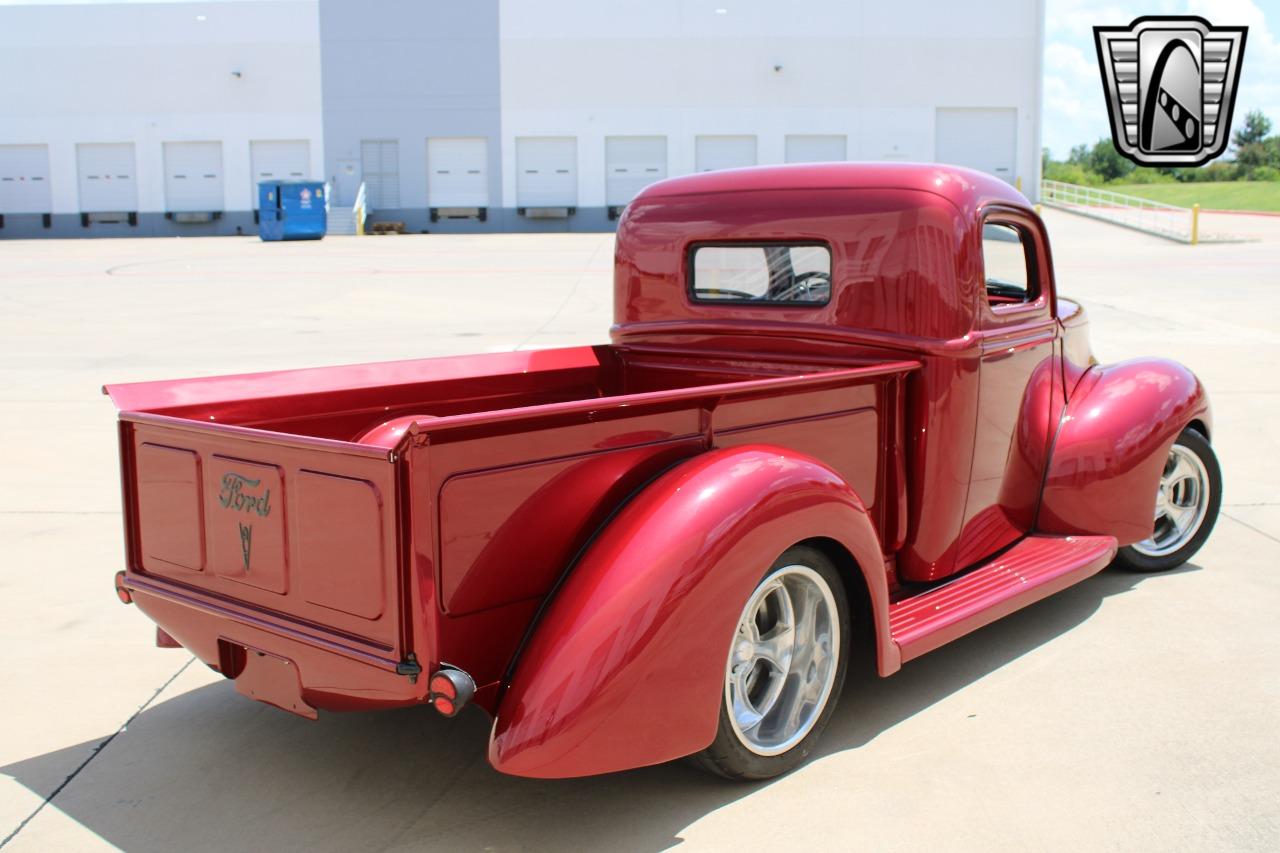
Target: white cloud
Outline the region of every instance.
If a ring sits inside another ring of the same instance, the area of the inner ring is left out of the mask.
[[[1251,110],[1262,110],[1273,121],[1273,125],[1280,130],[1280,44],[1271,25],[1280,25],[1273,10],[1271,19],[1258,4],[1249,0],[1189,0],[1189,10],[1218,25],[1244,25],[1249,27],[1232,127],[1238,128],[1243,116]]]

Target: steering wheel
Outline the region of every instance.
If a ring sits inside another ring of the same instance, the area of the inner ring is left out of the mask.
[[[809,271],[793,277],[789,285],[771,297],[775,301],[820,301],[820,299],[810,299],[815,291],[825,287],[829,297],[831,284],[829,273],[821,271]],[[794,298],[798,293],[802,298]]]

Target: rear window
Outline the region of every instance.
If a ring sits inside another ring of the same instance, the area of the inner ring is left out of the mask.
[[[829,301],[831,293],[831,252],[825,245],[736,244],[732,245],[704,245],[693,248],[690,264],[691,296],[697,302],[762,303],[766,304],[793,303],[823,304]]]

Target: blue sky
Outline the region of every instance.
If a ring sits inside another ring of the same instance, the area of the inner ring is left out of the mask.
[[[1046,11],[1043,143],[1056,159],[1064,159],[1073,145],[1094,142],[1110,133],[1092,33],[1093,25],[1128,25],[1136,16],[1159,14],[1196,14],[1216,25],[1249,26],[1232,129],[1238,128],[1246,112],[1259,108],[1271,118],[1276,132],[1280,132],[1280,0],[1143,0],[1139,2],[1106,2],[1102,0],[1047,0]]]

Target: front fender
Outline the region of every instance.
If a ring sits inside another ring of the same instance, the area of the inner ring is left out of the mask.
[[[497,713],[489,750],[491,764],[502,773],[547,778],[589,775],[666,762],[709,746],[716,732],[730,639],[747,597],[776,557],[798,541],[823,536],[843,544],[862,569],[876,614],[877,634],[887,639],[887,593],[883,557],[862,501],[839,475],[816,459],[777,447],[750,445],[705,453],[664,474],[627,505],[596,540],[555,597],[521,657]]]
[[[1156,489],[1171,446],[1181,431],[1194,420],[1210,426],[1209,402],[1201,383],[1191,371],[1176,362],[1160,359],[1140,359],[1089,369],[1074,390],[1062,418],[1047,471],[1037,527],[1045,533],[1111,535],[1123,546],[1149,538],[1153,532]]]

